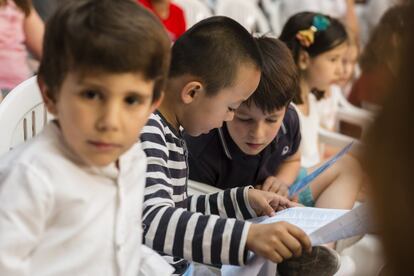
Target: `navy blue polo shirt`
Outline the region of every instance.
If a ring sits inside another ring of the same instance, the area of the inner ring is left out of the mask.
[[[280,129],[275,139],[258,155],[248,155],[242,152],[233,141],[228,132],[226,125],[221,128],[212,130],[207,134],[201,135],[197,137],[185,136],[189,153],[189,178],[193,180],[208,184],[223,189],[251,185],[262,184],[267,177],[275,174],[282,162],[297,151],[299,147],[301,138],[300,131],[299,119],[297,114],[293,107],[289,106],[286,112]]]

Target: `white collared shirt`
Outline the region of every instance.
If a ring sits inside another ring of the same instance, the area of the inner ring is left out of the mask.
[[[139,142],[119,158],[119,170],[113,163],[103,168],[82,166],[64,144],[60,129],[51,122],[42,133],[27,143],[13,150],[0,158],[0,275],[138,275],[141,267],[146,265],[141,262],[143,252],[141,215],[145,182],[146,158]],[[156,270],[158,275],[169,275],[173,270],[159,256],[159,265]],[[144,249],[146,255],[156,253]]]

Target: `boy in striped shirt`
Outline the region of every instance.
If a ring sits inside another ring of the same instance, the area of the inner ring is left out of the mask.
[[[279,223],[264,225],[253,225],[244,220],[261,215],[273,215],[275,210],[291,207],[292,203],[286,199],[275,194],[245,187],[237,188],[209,195],[187,197],[188,168],[186,147],[182,134],[182,130],[192,136],[198,136],[222,125],[224,121],[228,121],[233,119],[235,109],[254,92],[259,84],[262,61],[261,54],[253,38],[240,24],[226,17],[213,17],[202,21],[195,25],[176,41],[172,48],[172,61],[164,100],[157,112],[153,113],[142,132],[141,139],[148,161],[143,220],[145,244],[159,252],[168,255],[167,259],[176,269],[175,274],[183,274],[187,269],[189,261],[218,265],[225,264],[244,265],[248,249],[275,262],[279,262],[292,256],[299,256],[303,250],[310,250],[310,241],[306,234],[295,226],[285,223]]]

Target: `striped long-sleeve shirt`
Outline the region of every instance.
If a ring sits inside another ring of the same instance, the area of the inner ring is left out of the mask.
[[[245,245],[250,224],[244,220],[256,216],[247,199],[248,187],[236,188],[213,194],[187,197],[187,181],[188,177],[187,154],[185,143],[180,133],[175,130],[158,112],[151,115],[141,134],[141,140],[148,162],[143,216],[144,240],[146,245],[163,254],[168,255],[167,259],[176,269],[177,274],[183,273],[187,267],[187,262],[182,259],[190,260],[207,264],[225,264],[244,265],[247,251]]]

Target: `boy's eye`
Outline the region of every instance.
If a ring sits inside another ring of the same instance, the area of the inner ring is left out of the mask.
[[[237,110],[235,108],[229,107],[228,106],[228,111],[230,112],[234,112]]]
[[[275,123],[279,120],[275,119],[267,119],[265,120],[269,123]]]
[[[138,103],[140,102],[138,97],[134,96],[129,96],[125,98],[125,102],[129,105],[139,104]]]
[[[242,122],[248,122],[252,120],[251,118],[245,118],[237,117],[238,120]]]
[[[90,90],[86,90],[82,92],[81,91],[81,95],[83,98],[90,99],[98,99],[102,98],[102,96],[98,91]]]

